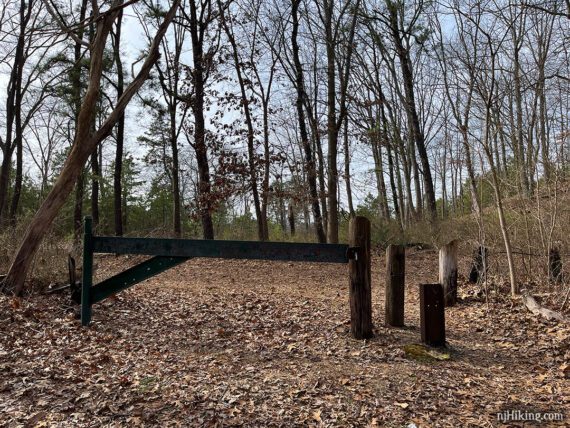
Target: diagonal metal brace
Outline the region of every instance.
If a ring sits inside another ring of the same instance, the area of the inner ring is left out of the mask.
[[[177,257],[155,256],[114,276],[103,281],[93,286],[90,292],[91,296],[90,301],[91,304],[99,302],[112,295],[158,274],[182,263],[191,258],[189,257]]]

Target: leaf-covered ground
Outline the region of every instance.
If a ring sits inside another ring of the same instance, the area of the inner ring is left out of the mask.
[[[0,295],[0,426],[307,426],[419,426],[499,426],[496,413],[506,409],[565,413],[567,424],[570,419],[570,384],[568,367],[570,355],[570,330],[568,324],[546,321],[527,312],[517,300],[491,298],[489,303],[473,295],[474,288],[461,284],[462,303],[446,310],[447,337],[451,351],[451,360],[422,361],[405,354],[404,346],[419,342],[418,282],[436,281],[437,258],[435,251],[410,253],[407,260],[406,329],[383,327],[384,260],[380,257],[373,261],[373,302],[375,338],[366,342],[351,339],[348,329],[347,267],[342,265],[216,260],[194,260],[94,306],[93,326],[82,329],[70,309],[68,295],[35,296],[20,301]],[[98,260],[100,277],[131,263],[133,259],[106,257]],[[555,426],[551,421],[541,426]]]

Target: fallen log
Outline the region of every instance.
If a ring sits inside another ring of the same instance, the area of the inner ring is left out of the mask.
[[[527,309],[535,315],[544,317],[548,320],[552,320],[554,319],[560,321],[566,321],[566,318],[560,313],[541,306],[535,298],[528,294],[522,296],[523,302]]]

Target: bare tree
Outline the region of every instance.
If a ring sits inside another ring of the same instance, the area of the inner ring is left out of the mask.
[[[159,45],[175,15],[179,4],[179,0],[173,3],[157,32],[146,59],[137,75],[125,90],[122,97],[118,100],[115,108],[95,133],[91,133],[91,124],[96,113],[96,105],[99,95],[105,45],[113,24],[117,18],[121,9],[121,1],[114,2],[107,11],[100,12],[97,7],[93,12],[96,25],[96,33],[91,50],[90,77],[88,88],[82,102],[77,124],[77,130],[73,147],[55,184],[31,222],[14,257],[10,268],[2,285],[3,290],[20,295],[24,289],[24,282],[34,257],[47,231],[72,190],[84,164],[99,143],[109,135],[128,103],[145,81],[158,56]]]

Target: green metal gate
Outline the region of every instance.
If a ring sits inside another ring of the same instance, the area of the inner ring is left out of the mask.
[[[193,258],[202,257],[211,258],[311,262],[338,263],[347,263],[351,259],[357,259],[357,248],[342,244],[294,243],[247,241],[173,239],[137,238],[94,236],[92,230],[92,219],[86,216],[84,225],[83,272],[81,295],[81,322],[83,326],[89,325],[92,313],[92,305],[118,292]],[[153,257],[95,285],[92,284],[94,253],[130,254],[149,255]]]

